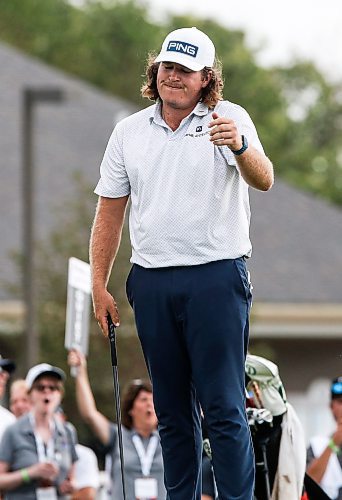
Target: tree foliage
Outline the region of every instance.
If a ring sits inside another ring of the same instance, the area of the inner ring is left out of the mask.
[[[312,191],[336,203],[342,204],[342,151],[339,139],[341,135],[342,85],[328,83],[312,63],[296,62],[292,67],[265,69],[257,65],[254,52],[246,47],[244,32],[235,30],[228,30],[214,21],[185,16],[170,17],[161,25],[150,20],[148,9],[136,0],[118,1],[88,0],[81,9],[74,7],[65,0],[1,0],[0,5],[0,38],[36,56],[108,91],[143,106],[149,105],[139,97],[146,56],[149,51],[158,49],[166,33],[172,29],[182,26],[196,26],[209,34],[215,42],[217,53],[223,64],[225,84],[225,98],[246,107],[257,125],[260,137],[267,153],[274,162],[277,173],[296,186]]]

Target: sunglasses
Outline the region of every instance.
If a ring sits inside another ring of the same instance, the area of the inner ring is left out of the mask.
[[[33,388],[39,392],[43,392],[46,390],[48,390],[52,392],[59,391],[60,391],[60,387],[58,385],[42,384],[38,384],[33,387]]]

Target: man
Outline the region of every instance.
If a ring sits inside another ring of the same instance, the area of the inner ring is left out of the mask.
[[[8,359],[3,359],[0,354],[0,402],[5,394],[7,382],[8,382],[10,375],[15,369],[15,365],[14,362]],[[15,422],[15,417],[12,413],[2,406],[0,404],[0,441],[2,436],[2,435],[6,428],[11,424]]]
[[[336,500],[342,500],[342,406],[342,375],[332,380],[331,389],[331,401],[330,406],[336,425],[335,431],[330,437],[322,436],[316,436],[311,439],[307,459],[308,465],[307,470],[307,474],[318,483],[331,499]]]
[[[91,236],[90,253],[93,299],[95,315],[104,334],[108,334],[107,315],[119,326],[119,316],[115,301],[107,290],[108,280],[119,245],[127,201],[131,198],[130,231],[133,264],[127,283],[127,296],[134,311],[138,333],[151,378],[163,452],[166,488],[169,500],[200,499],[201,439],[199,402],[202,407],[213,452],[213,465],[220,499],[252,499],[254,470],[250,436],[245,414],[244,383],[244,364],[248,339],[248,319],[251,302],[250,284],[244,259],[250,255],[248,185],[266,191],[273,185],[273,166],[265,155],[250,117],[242,107],[222,100],[222,79],[213,44],[206,34],[194,28],[182,28],[172,32],[166,37],[158,57],[149,60],[142,95],[156,101],[153,105],[117,123],[109,142],[101,166],[101,178],[95,190],[99,199]]]

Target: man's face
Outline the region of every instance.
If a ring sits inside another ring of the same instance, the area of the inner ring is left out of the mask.
[[[46,376],[44,375],[39,378],[33,383],[32,388],[30,392],[30,401],[33,409],[40,413],[44,413],[53,414],[58,406],[61,402],[62,394],[61,396],[62,387],[60,382],[54,377]]]
[[[11,387],[10,404],[10,411],[18,418],[26,413],[30,411],[31,405],[30,400],[27,389],[24,387],[18,387],[14,389]]]
[[[151,428],[151,431],[157,427],[157,418],[155,412],[152,393],[148,392],[144,390],[141,390],[135,399],[130,414],[132,418],[134,426],[147,426]]]
[[[201,71],[193,71],[179,64],[171,62],[162,62],[159,66],[157,76],[157,86],[160,97],[165,105],[167,105],[172,108],[192,111],[200,99],[202,89],[207,86],[210,80],[210,76],[205,80]]]
[[[2,399],[5,393],[6,387],[7,382],[9,378],[9,373],[5,370],[0,367],[0,400]]]
[[[333,399],[332,398],[331,405],[330,405],[335,421],[336,419],[336,422],[341,424],[342,422],[342,395]]]

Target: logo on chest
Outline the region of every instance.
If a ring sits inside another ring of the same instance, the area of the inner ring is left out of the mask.
[[[195,127],[195,133],[191,132],[185,134],[185,137],[199,138],[205,136],[209,134],[209,130],[205,131],[203,131],[203,126],[200,125]]]

